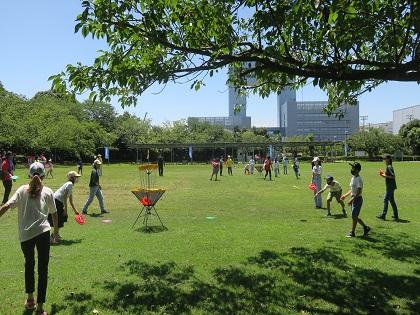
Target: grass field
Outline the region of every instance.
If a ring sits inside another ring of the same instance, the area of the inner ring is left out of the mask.
[[[364,182],[364,204],[360,215],[373,230],[368,238],[361,237],[361,227],[356,232],[357,238],[349,239],[344,237],[350,229],[351,219],[337,215],[331,218],[325,217],[325,210],[315,210],[311,192],[307,187],[310,177],[310,165],[301,163],[301,181],[290,174],[265,182],[260,175],[245,176],[238,165],[234,170],[234,176],[222,176],[220,181],[209,181],[211,166],[198,165],[166,166],[164,176],[156,180],[167,191],[156,207],[168,230],[156,228],[146,234],[140,221],[132,230],[132,225],[141,207],[130,190],[139,185],[139,175],[135,165],[105,165],[101,180],[106,206],[112,212],[104,216],[93,215],[99,212],[97,200],[91,205],[86,224],[80,227],[72,218],[61,232],[64,240],[60,245],[52,247],[46,308],[50,314],[106,314],[393,314],[420,314],[420,261],[419,162],[394,163],[397,179],[396,198],[402,221],[391,221],[392,208],[387,221],[380,221],[374,217],[383,207],[384,180],[377,175],[383,163],[362,163],[362,175]],[[17,237],[17,212],[11,209],[0,220],[0,314],[25,314],[23,307],[24,298],[23,257]],[[324,175],[331,174],[347,189],[350,178],[350,167],[345,163],[323,164]],[[76,205],[81,208],[87,197],[90,168],[86,167],[83,176],[74,189]],[[62,183],[69,167],[55,167],[53,179],[46,179],[44,184],[56,190]],[[13,191],[21,184],[26,183],[25,169],[18,169],[19,180],[14,184]],[[339,204],[332,202],[332,214],[340,214]],[[103,224],[102,219],[112,219],[111,223]],[[158,226],[156,219],[152,225]]]

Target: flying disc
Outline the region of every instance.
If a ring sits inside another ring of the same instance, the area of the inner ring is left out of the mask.
[[[308,188],[313,191],[316,191],[317,188],[315,184],[313,183],[312,183],[308,185]]]
[[[19,177],[15,175],[10,178],[14,181],[16,181]]]
[[[208,216],[205,218],[211,220],[217,218],[213,216]]]
[[[101,221],[103,222],[101,223],[108,224],[106,223],[110,223],[113,221],[109,219],[105,219]]]
[[[82,216],[84,215],[78,214],[76,215],[75,216],[75,220],[78,224],[83,225],[85,222],[85,218]]]

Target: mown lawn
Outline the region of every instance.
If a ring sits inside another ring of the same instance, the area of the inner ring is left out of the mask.
[[[62,231],[63,243],[51,249],[49,283],[46,307],[50,314],[105,314],[370,314],[420,314],[420,215],[419,208],[420,164],[415,162],[394,163],[398,187],[396,198],[400,211],[401,222],[391,221],[391,208],[386,222],[374,217],[382,209],[385,181],[376,174],[383,163],[362,163],[362,176],[364,180],[364,203],[361,216],[373,230],[368,238],[361,237],[361,229],[356,230],[359,237],[350,239],[344,237],[350,229],[351,219],[341,217],[339,205],[333,202],[333,218],[325,218],[325,210],[315,210],[312,195],[307,186],[310,179],[310,165],[301,163],[301,180],[295,180],[290,166],[288,175],[264,181],[260,175],[244,176],[240,165],[235,167],[233,176],[222,176],[220,181],[209,181],[211,166],[199,165],[166,166],[164,176],[156,178],[157,185],[168,190],[156,206],[167,230],[159,229],[156,219],[151,224],[155,226],[149,234],[143,230],[141,220],[131,228],[141,208],[131,189],[139,185],[140,177],[135,165],[105,165],[101,181],[109,214],[100,217],[97,201],[92,204],[85,225],[79,226],[72,218]],[[13,209],[0,219],[0,314],[25,314],[23,307],[24,298],[23,257],[17,237],[17,213]],[[350,178],[350,167],[345,163],[323,164],[324,175],[331,174],[347,189]],[[90,169],[85,167],[84,174],[74,191],[76,204],[80,209],[87,197]],[[55,167],[53,179],[44,180],[47,186],[56,189],[64,182],[65,174],[72,167]],[[15,183],[13,191],[26,181],[25,170],[18,169],[19,180]],[[103,223],[102,219],[111,219],[112,223]]]

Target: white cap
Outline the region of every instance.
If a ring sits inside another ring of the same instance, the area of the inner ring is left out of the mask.
[[[71,171],[67,173],[67,179],[70,180],[71,178],[80,177],[81,175],[74,171]]]
[[[312,162],[319,161],[320,161],[320,158],[318,157],[314,157],[312,161]]]
[[[35,162],[31,164],[29,169],[29,173],[28,173],[30,177],[33,177],[35,175],[44,176],[45,174],[45,169],[43,164],[39,162]]]

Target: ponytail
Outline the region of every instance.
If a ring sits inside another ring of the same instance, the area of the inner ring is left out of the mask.
[[[34,175],[31,180],[29,184],[29,187],[28,192],[31,198],[35,198],[39,196],[40,196],[41,192],[43,187],[41,179],[39,175]]]

